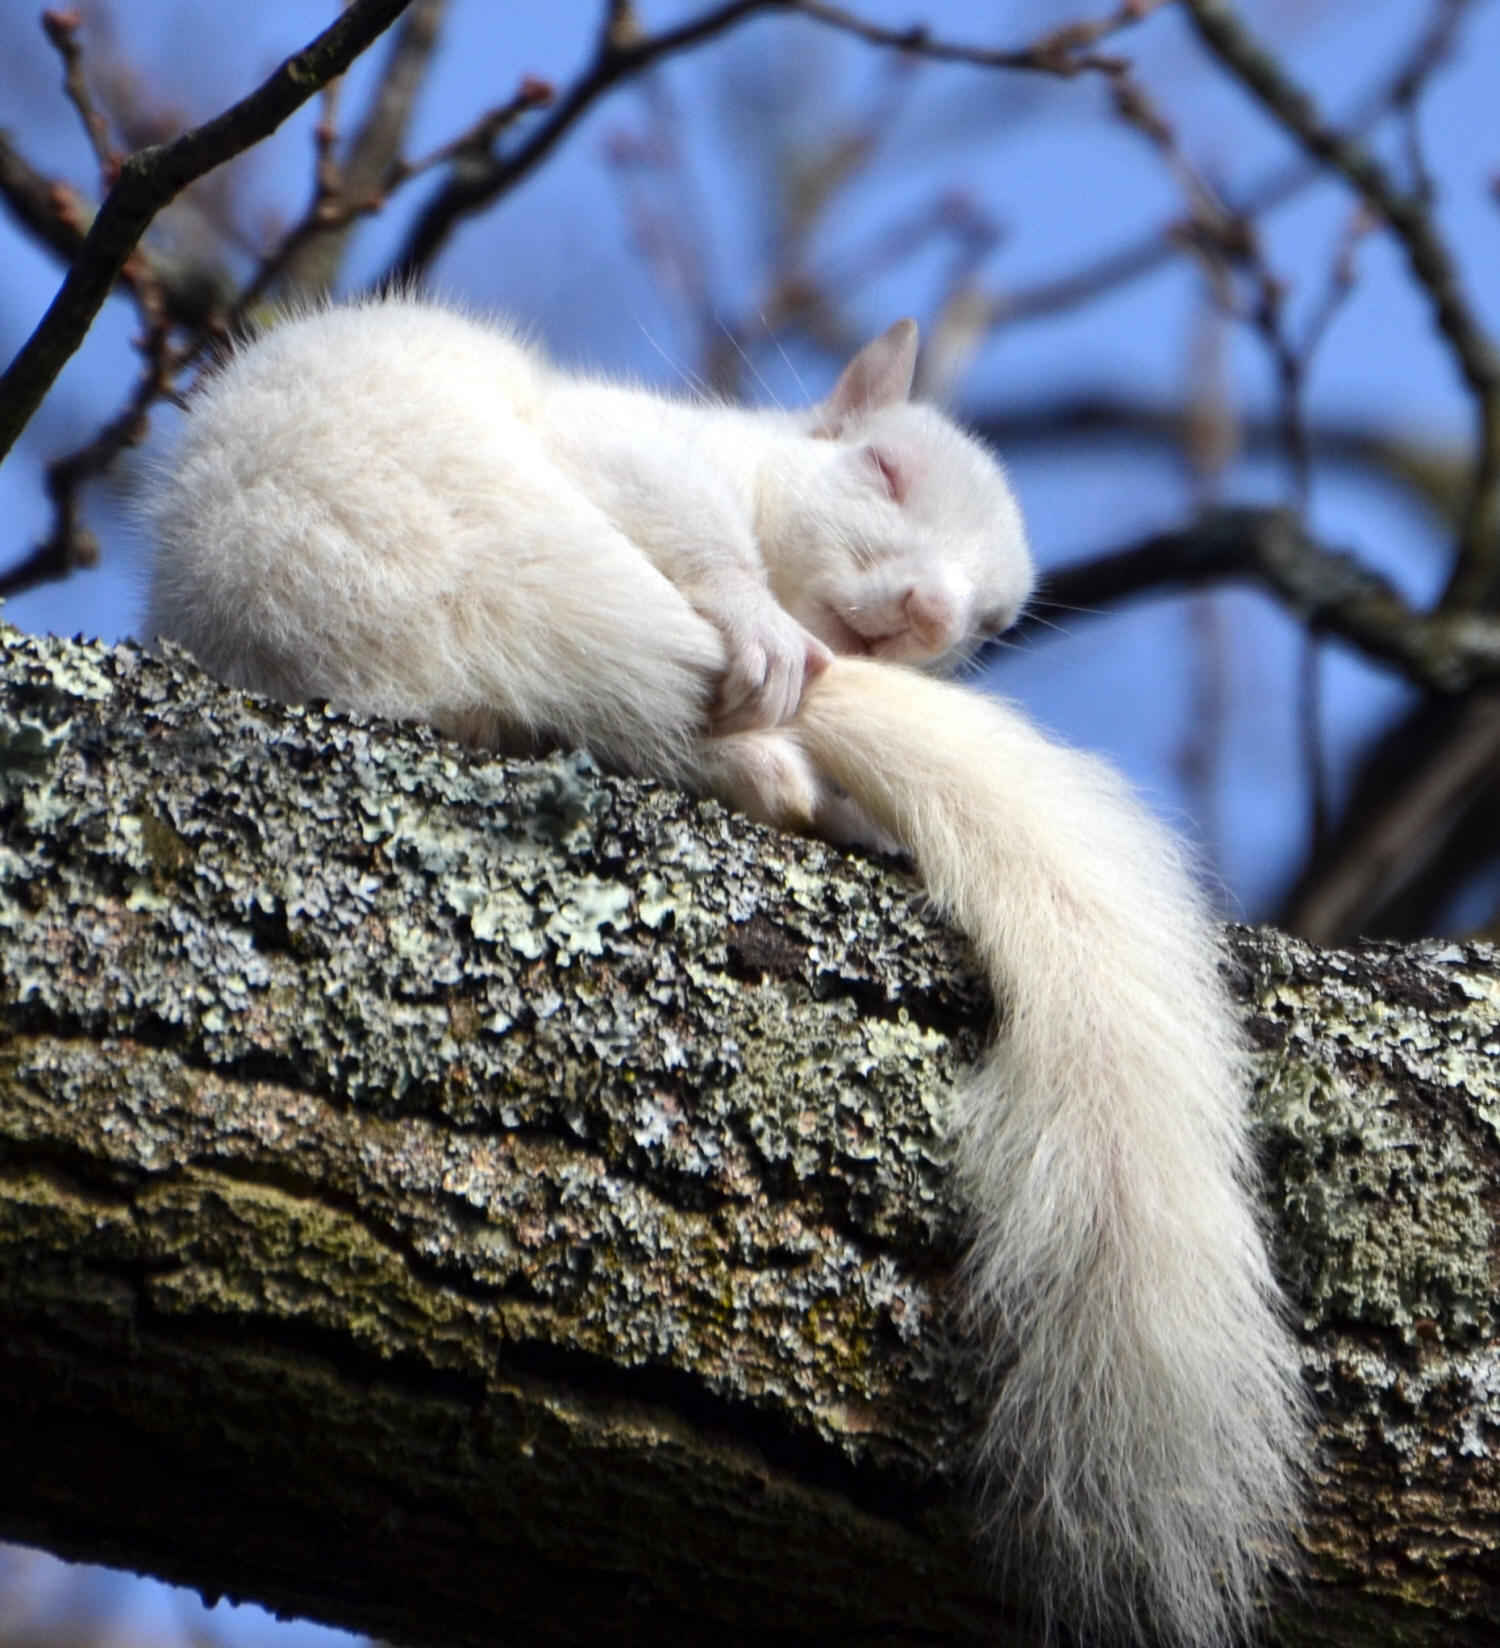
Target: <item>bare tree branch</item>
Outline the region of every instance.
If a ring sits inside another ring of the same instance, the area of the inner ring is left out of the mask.
[[[1443,602],[1448,608],[1477,608],[1491,604],[1500,593],[1500,355],[1469,303],[1451,254],[1421,193],[1400,190],[1368,146],[1326,124],[1310,98],[1251,35],[1228,0],[1182,0],[1204,43],[1308,153],[1342,175],[1384,220],[1402,244],[1415,280],[1428,298],[1438,325],[1475,400],[1478,428],[1472,492],[1460,540],[1458,558]]]
[[[1176,220],[1168,222],[1069,273],[1003,292],[990,299],[990,326],[1005,325],[1066,313],[1158,270],[1183,253]],[[1344,124],[1349,132],[1359,134],[1371,129],[1394,110],[1410,109],[1450,54],[1457,25],[1474,0],[1440,0],[1434,14],[1408,51],[1402,54],[1400,68],[1360,99]],[[1232,211],[1240,217],[1255,217],[1284,203],[1322,175],[1322,165],[1301,160],[1275,168],[1253,185],[1226,198]]]
[[[659,61],[710,40],[754,14],[773,10],[797,14],[872,44],[938,61],[1069,77],[1088,70],[1116,72],[1123,61],[1090,51],[1096,40],[1142,19],[1162,0],[1128,0],[1106,19],[1057,28],[1029,47],[998,50],[935,39],[924,27],[890,30],[820,0],[730,0],[673,29],[642,36],[629,5],[611,4],[598,38],[593,63],[562,97],[554,113],[513,154],[493,157],[486,166],[453,175],[423,211],[386,276],[387,283],[411,282],[425,272],[459,221],[483,209],[532,171],[591,107],[614,86]]]
[[[53,525],[50,534],[17,563],[0,573],[0,600],[69,575],[73,570],[98,564],[98,542],[84,523],[79,496],[84,484],[107,471],[121,452],[140,443],[148,432],[150,409],[171,392],[171,381],[177,359],[165,320],[158,316],[138,345],[144,359],[142,370],[123,406],[87,444],[46,465],[46,489],[53,508]]]
[[[785,0],[788,9],[873,45],[892,48],[935,61],[998,69],[1036,71],[1068,77],[1090,70],[1116,71],[1124,60],[1093,54],[1090,49],[1102,39],[1139,22],[1161,6],[1164,0],[1128,0],[1102,20],[1065,24],[1047,33],[1030,46],[1009,49],[980,47],[936,39],[923,24],[899,30],[877,25],[825,0]]]
[[[84,243],[85,219],[92,214],[92,206],[86,208],[70,185],[42,174],[22,155],[4,132],[0,132],[0,197],[15,220],[37,240],[65,262],[70,262]]]
[[[353,226],[368,203],[379,203],[389,186],[392,170],[397,164],[418,94],[430,66],[447,0],[416,0],[393,38],[389,55],[362,122],[337,162],[337,187],[331,198],[317,200],[309,216],[310,230],[283,261],[278,279],[298,292],[320,294],[332,289],[345,256]]]
[[[122,157],[111,141],[108,121],[97,106],[83,70],[82,49],[77,36],[81,18],[75,9],[53,9],[42,12],[42,26],[48,40],[57,51],[64,65],[64,91],[76,110],[98,165],[101,182],[107,187],[112,181]]]
[[[0,380],[0,462],[5,457],[66,362],[78,348],[142,234],[158,211],[195,179],[269,135],[322,86],[339,74],[398,17],[412,0],[356,0],[306,48],[284,62],[257,90],[219,115],[169,142],[130,154],[91,225],[79,254],[42,321]]]
[[[0,131],[0,200],[16,222],[67,266],[78,256],[98,207],[91,198],[85,199],[70,183],[42,174]],[[233,283],[225,266],[201,257],[182,258],[140,243],[117,272],[116,280],[134,294],[143,279],[149,281],[164,303],[174,323],[191,328],[201,325],[205,316],[227,306],[233,295]]]
[[[1061,621],[1079,613],[1150,591],[1189,588],[1231,579],[1250,579],[1273,594],[1310,630],[1330,635],[1395,668],[1411,682],[1431,692],[1457,695],[1500,680],[1500,620],[1464,612],[1422,613],[1411,607],[1395,587],[1351,556],[1319,545],[1293,513],[1277,510],[1227,509],[1206,517],[1187,528],[1153,536],[1142,543],[1047,575],[1042,592],[1008,638],[1029,634],[1033,626]]]
[[[1191,437],[1192,408],[1179,405],[1158,405],[1106,395],[1082,396],[1008,409],[982,409],[966,412],[965,423],[1004,454],[1029,448],[1085,443],[1153,448],[1184,447]],[[1415,434],[1405,435],[1354,422],[1318,421],[1307,430],[1313,462],[1345,469],[1400,488],[1447,525],[1461,518],[1467,479],[1465,452]],[[1279,418],[1253,414],[1237,418],[1236,435],[1241,453],[1271,455],[1283,439]]]
[[[653,63],[718,36],[752,14],[783,4],[786,0],[731,0],[679,26],[650,37],[638,35],[629,8],[612,4],[599,32],[592,64],[564,94],[549,117],[514,152],[455,170],[419,215],[384,279],[387,285],[413,282],[424,274],[460,220],[476,214],[534,170],[591,107],[615,85]]]
[[[1455,724],[1378,809],[1355,829],[1334,860],[1308,879],[1288,908],[1287,921],[1302,935],[1316,942],[1333,942],[1367,929],[1373,913],[1440,853],[1472,800],[1492,782],[1500,752],[1500,696],[1490,690],[1457,707]]]

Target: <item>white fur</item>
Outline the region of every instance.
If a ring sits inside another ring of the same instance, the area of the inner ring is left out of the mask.
[[[1033,578],[1018,509],[994,460],[933,409],[909,404],[916,328],[904,321],[858,353],[822,406],[791,415],[703,405],[561,374],[505,331],[408,299],[290,318],[240,353],[201,392],[160,507],[149,623],[230,683],[422,720],[497,748],[582,743],[611,764],[720,795],[764,820],[907,844],[936,900],[974,940],[1005,1015],[1000,1041],[956,1098],[959,1159],[973,1208],[972,1302],[995,1371],[985,1473],[1002,1551],[1050,1618],[1115,1642],[1151,1634],[1184,1647],[1223,1642],[1245,1628],[1268,1554],[1293,1517],[1301,1419],[1295,1365],[1251,1204],[1244,1127],[1245,1062],[1209,919],[1176,846],[1103,764],[1048,742],[1011,707],[896,665],[952,661],[1014,619]]]
[[[1006,1555],[1053,1615],[1113,1643],[1148,1633],[1185,1645],[1217,1644],[1246,1624],[1268,1549],[1289,1522],[1301,1425],[1296,1369],[1252,1205],[1243,1107],[1247,1073],[1234,1014],[1218,980],[1218,940],[1176,846],[1104,763],[1048,742],[1013,708],[949,685],[842,659],[810,690],[797,730],[813,760],[914,851],[933,898],[973,938],[1005,1013],[1001,1038],[957,1094],[960,1163],[974,1216],[970,1298],[995,1362],[997,1396],[986,1433],[986,1483]]]

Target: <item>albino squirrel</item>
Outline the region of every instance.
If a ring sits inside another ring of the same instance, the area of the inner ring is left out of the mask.
[[[1003,1019],[998,1044],[955,1096],[957,1155],[973,1214],[970,1296],[994,1376],[982,1471],[1002,1553],[1049,1620],[1114,1643],[1152,1639],[1199,1648],[1245,1632],[1269,1555],[1294,1519],[1302,1418],[1297,1369],[1252,1203],[1245,1128],[1246,1056],[1219,974],[1219,942],[1178,847],[1104,763],[1050,743],[1015,708],[907,667],[952,663],[1015,620],[1034,578],[1017,505],[994,459],[936,410],[910,402],[917,327],[904,320],[857,353],[824,403],[796,413],[709,406],[559,372],[507,331],[407,297],[300,315],[239,350],[199,392],[159,508],[149,623],[229,684],[421,721],[490,748],[584,745],[609,765],[718,796],[763,820],[843,838],[893,839],[912,851],[932,898],[968,935],[987,970]]]

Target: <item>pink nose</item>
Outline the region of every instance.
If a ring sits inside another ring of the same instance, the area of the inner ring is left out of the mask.
[[[902,603],[906,619],[912,633],[923,646],[935,650],[943,650],[957,639],[962,626],[956,601],[945,591],[914,586],[907,590]]]

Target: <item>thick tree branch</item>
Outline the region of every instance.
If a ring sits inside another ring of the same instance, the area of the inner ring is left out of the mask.
[[[0,379],[0,462],[4,459],[64,365],[79,346],[154,215],[191,182],[266,137],[315,92],[338,75],[399,16],[411,0],[353,0],[333,24],[302,51],[287,59],[257,90],[216,117],[174,139],[127,156],[114,183],[95,216],[63,284],[36,330]]]
[[[1277,510],[1229,509],[1209,515],[1185,529],[1155,535],[1140,544],[1048,573],[1041,592],[1010,636],[1149,591],[1190,588],[1232,579],[1253,581],[1278,598],[1309,630],[1331,636],[1398,670],[1410,682],[1434,693],[1457,694],[1500,679],[1500,620],[1464,612],[1424,613],[1412,607],[1394,586],[1350,555],[1319,545],[1292,513]]]
[[[950,1312],[962,1225],[938,1127],[943,1092],[983,1039],[989,1009],[911,882],[887,869],[746,825],[657,789],[601,779],[576,761],[486,762],[423,735],[226,693],[174,664],[0,630],[0,1533],[423,1644],[993,1644],[1011,1623],[1007,1600],[975,1567],[960,1487],[977,1398]],[[1324,1418],[1306,1541],[1310,1583],[1270,1624],[1282,1644],[1488,1644],[1500,1622],[1500,1339],[1493,1290],[1499,975],[1493,953],[1466,947],[1321,955],[1274,934],[1235,937],[1261,1082],[1255,1117],[1271,1173],[1267,1194]]]

